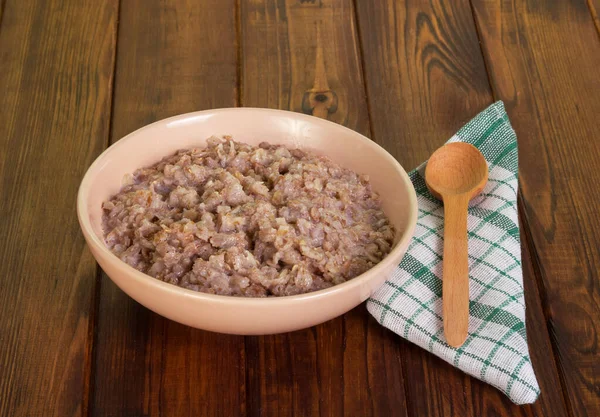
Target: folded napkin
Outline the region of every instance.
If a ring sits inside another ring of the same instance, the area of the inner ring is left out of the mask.
[[[525,306],[522,276],[520,239],[517,213],[518,159],[516,136],[510,124],[502,102],[497,102],[483,111],[461,129],[448,142],[470,142],[484,154],[489,166],[489,181],[481,194],[470,203],[468,219],[469,269],[469,333],[465,343],[459,348],[450,347],[445,341],[442,312],[443,205],[428,192],[424,179],[425,163],[409,174],[416,190],[419,209],[415,234],[404,258],[393,274],[367,303],[368,310],[383,326],[438,356],[459,369],[498,388],[517,404],[533,403],[540,393],[530,359],[525,328]]]

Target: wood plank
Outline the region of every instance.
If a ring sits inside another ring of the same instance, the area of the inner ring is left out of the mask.
[[[267,107],[291,110],[326,118],[356,130],[366,135],[370,133],[352,0],[310,1],[242,0],[240,13],[242,48],[242,105],[247,106]],[[311,415],[334,416],[347,414],[364,416],[379,415],[403,415],[405,410],[404,389],[398,343],[369,316],[362,305],[344,316],[307,330],[281,335],[247,338],[248,394],[248,414],[259,416]]]
[[[101,286],[95,368],[95,392],[92,416],[132,416],[245,415],[245,363],[243,338],[205,332],[186,327],[158,316],[131,300],[104,275]],[[199,2],[180,0],[171,2],[138,0],[123,2],[120,17],[112,134],[113,141],[150,122],[184,112],[236,105],[237,65],[235,12],[233,0],[214,0]]]
[[[365,74],[374,140],[378,141],[408,169],[412,169],[426,158],[466,122],[493,101],[469,3],[465,0],[454,2],[424,0],[404,3],[391,0],[378,0],[372,4],[357,2],[358,20],[365,66]],[[530,290],[526,295],[529,339],[534,349],[540,349],[541,354],[533,355],[534,366],[540,376],[548,378],[542,382],[544,394],[534,406],[517,407],[498,390],[455,369],[440,359],[409,343],[402,343],[402,364],[405,374],[408,402],[409,416],[443,415],[496,415],[501,416],[524,415],[555,415],[565,409],[560,407],[562,395],[545,326],[539,327],[538,320],[543,317],[537,293]],[[525,276],[530,285],[534,276]],[[523,262],[528,265],[529,260],[525,255]]]
[[[116,41],[117,1],[91,2],[9,0],[4,6],[0,36],[0,166],[0,260],[0,416],[72,416],[86,414],[89,387],[91,336],[93,329],[93,296],[95,287],[96,265],[80,232],[74,207],[79,182],[88,166],[103,149],[108,138],[114,56]]]
[[[534,1],[527,5],[478,1],[472,2],[482,39],[482,45],[495,94],[505,101],[514,127],[520,136],[519,149],[522,161],[520,174],[526,219],[530,226],[535,255],[539,262],[542,297],[560,371],[566,384],[567,399],[573,416],[600,415],[600,364],[599,357],[600,307],[599,272],[600,266],[600,219],[596,205],[590,201],[600,192],[600,177],[594,174],[599,169],[600,145],[596,135],[599,129],[600,97],[592,92],[600,91],[600,39],[592,21],[585,0],[564,2]]]

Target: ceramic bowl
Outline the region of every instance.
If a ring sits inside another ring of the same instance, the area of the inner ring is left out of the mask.
[[[335,123],[296,113],[276,110],[244,108],[233,108],[204,111],[186,114],[159,121],[131,133],[110,147],[96,159],[83,178],[78,194],[77,211],[82,231],[94,257],[112,281],[133,299],[162,316],[189,326],[216,332],[248,335],[280,333],[313,326],[343,314],[363,302],[381,285],[400,261],[408,246],[416,224],[417,210],[415,190],[405,171],[393,157],[377,144],[356,132]],[[231,135],[235,140],[255,145],[263,141],[299,148],[330,157],[334,161],[361,174],[369,175],[372,186],[381,195],[383,209],[397,231],[392,251],[381,262],[365,273],[337,286],[303,295],[254,299],[199,293],[157,280],[134,269],[112,254],[104,244],[101,225],[101,203],[119,191],[124,177],[138,168],[150,165],[177,150],[196,146],[205,146],[205,139],[213,135]]]

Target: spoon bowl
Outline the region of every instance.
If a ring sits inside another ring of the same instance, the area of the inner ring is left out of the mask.
[[[471,199],[480,193],[487,182],[488,176],[488,169],[486,160],[478,149],[473,145],[466,143],[457,142],[446,145],[439,149],[432,155],[427,164],[426,173],[426,179],[428,188],[436,198],[443,200],[443,195],[455,195],[469,193]]]

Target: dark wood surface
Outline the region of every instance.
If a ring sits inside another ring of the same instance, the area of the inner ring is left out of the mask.
[[[542,1],[346,0],[109,0],[0,0],[0,341],[0,416],[510,416],[600,416],[600,207],[596,201],[600,191],[600,31],[597,0]],[[352,128],[380,143],[409,170],[419,164],[469,119],[495,100],[503,100],[519,139],[521,188],[519,197],[528,336],[533,364],[543,393],[534,405],[517,407],[499,391],[464,374],[378,325],[363,306],[320,326],[288,334],[258,337],[227,336],[192,329],[162,318],[128,298],[97,267],[79,231],[74,206],[78,183],[93,159],[111,143],[147,123],[180,113],[218,107],[249,106],[287,109],[326,118]]]
[[[91,389],[93,335],[95,330],[95,308],[97,267],[79,230],[74,204],[78,185],[88,166],[107,145],[109,131],[118,5],[116,1],[90,2],[84,5],[79,1],[47,2],[20,0],[4,2],[0,31],[0,268],[0,416],[75,416],[87,413]]]
[[[492,2],[474,1],[474,9],[494,95],[505,102],[515,130],[520,133],[520,177],[524,219],[530,233],[535,272],[546,311],[548,329],[552,338],[556,363],[564,380],[565,397],[573,416],[599,415],[600,377],[600,354],[598,345],[600,324],[600,292],[598,276],[600,263],[600,219],[599,204],[590,203],[590,197],[600,193],[600,176],[597,171],[600,160],[600,140],[596,137],[600,110],[600,97],[590,97],[590,91],[600,91],[600,42],[586,1],[552,2],[533,8],[517,4],[501,7]]]

